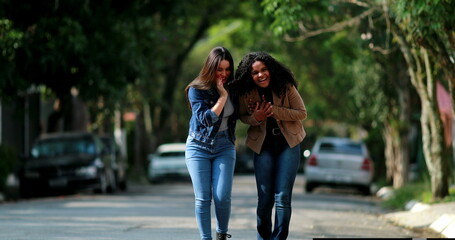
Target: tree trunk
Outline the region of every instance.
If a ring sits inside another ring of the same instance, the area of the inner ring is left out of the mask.
[[[385,152],[387,173],[387,180],[392,182],[394,188],[399,188],[403,186],[408,180],[409,159],[408,148],[408,141],[406,135],[401,134],[399,125],[396,120],[392,124],[389,120],[384,127],[383,135],[385,142]]]
[[[161,108],[160,115],[158,121],[160,127],[156,129],[156,137],[157,145],[162,143],[165,139],[164,138],[165,134],[167,134],[171,132],[168,124],[169,118],[174,102],[174,97],[179,75],[181,70],[182,65],[184,61],[196,43],[203,35],[206,30],[210,25],[207,16],[203,16],[199,24],[199,26],[188,45],[184,48],[168,66],[165,70],[165,85],[164,90],[162,95],[163,97],[164,104]]]
[[[392,24],[392,32],[400,45],[400,49],[408,65],[408,71],[412,84],[416,89],[421,101],[422,108],[421,119],[423,149],[425,158],[431,178],[433,200],[441,199],[448,195],[448,159],[444,157],[446,152],[444,143],[442,122],[438,110],[436,95],[435,82],[432,76],[432,71],[428,54],[425,48],[413,46],[413,48],[410,47],[409,43],[405,41],[401,31],[398,26]]]
[[[392,182],[394,188],[400,188],[408,182],[410,157],[409,150],[409,133],[411,105],[410,102],[410,89],[411,85],[405,71],[405,63],[403,60],[391,65],[390,61],[397,58],[402,59],[401,55],[395,54],[390,56],[383,56],[384,60],[383,67],[387,69],[386,72],[387,81],[394,87],[397,101],[391,101],[390,103],[388,116],[385,125],[384,123],[385,128],[383,134],[386,141],[386,147],[385,151],[388,180]]]
[[[402,147],[404,144],[405,140],[406,139],[401,136],[399,132],[398,131],[398,135],[394,140],[394,144],[393,144],[395,155],[394,168],[395,170],[393,176],[393,187],[396,188],[401,188],[407,181],[408,171],[408,159],[405,157],[409,155],[404,151],[403,151]]]
[[[395,165],[394,163],[396,158],[394,148],[394,141],[395,137],[394,130],[390,123],[386,122],[384,125],[383,138],[384,138],[385,148],[384,152],[386,160],[385,162],[386,168],[386,178],[388,182],[392,182],[393,184],[395,169]]]
[[[149,149],[150,149],[149,144],[149,139],[146,133],[146,130],[144,118],[144,112],[142,112],[137,115],[136,120],[135,128],[134,149],[134,157],[133,176],[142,177],[146,172],[146,160]]]
[[[395,173],[394,182],[393,186],[396,188],[399,188],[403,186],[408,182],[409,172],[409,141],[408,139],[409,135],[410,113],[410,108],[409,104],[410,100],[408,87],[404,87],[397,90],[399,103],[398,103],[400,111],[399,112],[397,128],[398,134],[396,146],[397,157],[395,162],[397,171]]]
[[[449,186],[448,179],[448,159],[444,157],[447,150],[445,150],[443,126],[437,103],[436,94],[435,82],[432,76],[432,71],[429,60],[428,54],[425,48],[420,48],[420,52],[412,51],[416,60],[421,58],[425,66],[426,78],[424,73],[422,67],[416,75],[417,76],[416,80],[420,82],[418,86],[424,86],[424,77],[428,85],[427,88],[420,89],[420,92],[424,92],[428,98],[423,98],[427,101],[422,102],[422,114],[421,119],[425,159],[431,176],[432,192],[433,198],[437,200],[441,199],[448,195],[448,190]],[[430,92],[425,92],[428,88]]]

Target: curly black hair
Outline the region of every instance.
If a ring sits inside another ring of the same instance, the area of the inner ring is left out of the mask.
[[[232,83],[238,95],[244,95],[248,93],[254,89],[256,85],[253,81],[251,73],[253,62],[260,61],[265,64],[269,71],[271,79],[270,87],[277,95],[282,97],[286,92],[287,88],[292,85],[297,87],[297,83],[293,74],[291,70],[281,63],[275,59],[269,54],[265,52],[252,52],[245,55],[239,64],[237,70],[235,74],[235,79]]]

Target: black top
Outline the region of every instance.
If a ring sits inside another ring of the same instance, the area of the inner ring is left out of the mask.
[[[282,146],[287,143],[280,130],[277,123],[275,118],[273,117],[268,117],[266,120],[266,135],[263,146],[268,147],[275,146],[273,147]],[[272,91],[270,87],[266,87],[268,88],[258,88],[258,92],[262,100],[262,96],[264,95],[267,102],[271,102],[272,106],[274,104],[273,99]]]

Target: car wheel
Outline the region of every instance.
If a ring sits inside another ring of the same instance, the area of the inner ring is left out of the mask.
[[[99,188],[95,189],[95,191],[93,192],[97,193],[106,194],[107,192],[108,185],[107,183],[108,181],[105,173],[102,173],[99,178]]]
[[[117,189],[117,182],[115,174],[111,172],[111,175],[110,173],[108,179],[109,181],[109,185],[108,183],[107,191],[110,193],[114,193]]]
[[[370,186],[369,185],[367,186],[362,186],[358,188],[361,193],[366,196],[372,195],[371,194]]]
[[[21,184],[19,188],[19,194],[21,198],[25,198],[25,199],[29,198],[33,198],[33,197],[37,196],[37,194],[36,190],[24,184]]]
[[[126,191],[127,189],[127,183],[126,179],[123,179],[123,180],[119,182],[119,189],[122,191]]]
[[[162,182],[163,182],[164,178],[161,176],[156,176],[152,178],[149,178],[149,182],[152,184],[158,184]]]
[[[126,191],[127,189],[127,175],[125,174],[124,173],[122,177],[118,177],[118,188],[122,191]]]
[[[311,193],[317,185],[316,184],[311,182],[307,182],[305,185],[305,190],[307,193]]]

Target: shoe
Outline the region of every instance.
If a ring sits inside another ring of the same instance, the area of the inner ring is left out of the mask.
[[[231,238],[231,235],[226,233],[216,233],[216,240],[226,240],[226,238]]]

